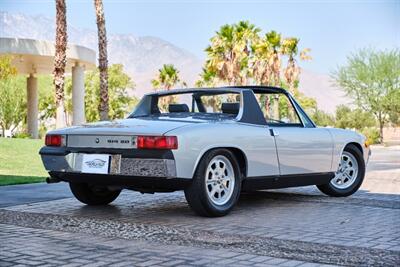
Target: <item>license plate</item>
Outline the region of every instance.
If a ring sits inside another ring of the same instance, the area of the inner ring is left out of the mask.
[[[82,173],[89,173],[104,174],[108,174],[109,167],[110,155],[104,154],[83,154],[82,161],[82,170],[81,168]]]

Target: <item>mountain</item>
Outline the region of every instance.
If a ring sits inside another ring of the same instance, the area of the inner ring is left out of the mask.
[[[194,83],[201,69],[202,62],[191,53],[168,42],[159,38],[150,36],[137,37],[132,35],[112,34],[108,34],[108,54],[110,63],[122,63],[127,73],[132,76],[136,86],[135,94],[140,95],[151,90],[150,80],[155,76],[159,68],[164,64],[174,64],[180,71],[183,78],[189,85]],[[15,37],[36,39],[54,41],[55,33],[55,20],[41,15],[34,16],[30,16],[22,14],[13,14],[6,12],[0,12],[0,37]],[[97,32],[93,30],[81,29],[68,25],[68,42],[81,45],[97,51]]]
[[[334,85],[332,80],[329,75],[323,74],[319,74],[306,70],[302,69],[300,76],[299,90],[307,96],[312,97],[316,99],[318,104],[318,108],[326,112],[333,114],[335,111],[337,106],[341,104],[350,104],[351,101],[346,97],[344,91],[340,88]]]
[[[162,39],[152,36],[136,36],[129,34],[112,34],[108,33],[108,54],[110,63],[119,63],[123,64],[126,71],[133,79],[136,85],[136,89],[130,93],[140,96],[151,90],[150,80],[155,76],[159,68],[164,64],[174,64],[180,71],[181,77],[189,86],[193,85],[201,70],[202,61],[188,51]],[[25,14],[4,12],[0,11],[0,37],[10,37],[27,38],[54,41],[55,33],[55,22],[54,18],[49,18],[42,15],[30,16]],[[318,102],[320,109],[331,113],[335,111],[335,106],[346,102],[342,92],[331,84],[329,76],[322,74],[316,74],[303,69],[301,76],[299,89],[308,96],[316,98]],[[68,42],[77,44],[91,48],[97,51],[97,32],[93,30],[82,29],[76,28],[69,24],[68,27]]]

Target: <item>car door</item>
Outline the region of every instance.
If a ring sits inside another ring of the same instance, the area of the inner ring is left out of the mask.
[[[315,173],[319,173],[330,172],[332,160],[332,142],[330,134],[326,129],[320,128],[316,128],[294,127],[296,126],[287,127],[271,126],[271,128],[274,133],[276,144],[279,162],[280,175]]]
[[[270,102],[270,109],[264,109],[267,121],[271,134],[275,139],[276,146],[279,163],[279,167],[280,175],[286,175],[329,172],[331,170],[333,146],[333,141],[331,135],[327,129],[315,127],[315,126],[301,108],[289,95],[279,93],[269,96]],[[275,109],[273,105],[280,105]]]

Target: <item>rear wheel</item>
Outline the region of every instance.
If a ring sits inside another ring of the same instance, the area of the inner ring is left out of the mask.
[[[362,183],[365,175],[365,163],[361,152],[356,146],[352,145],[348,145],[344,150],[341,156],[341,160],[339,164],[339,167],[335,174],[335,176],[328,184],[322,185],[317,186],[320,191],[330,196],[338,197],[342,197],[352,195],[358,190]]]
[[[120,195],[121,190],[112,191],[105,187],[101,186],[94,186],[83,183],[70,183],[70,188],[72,192],[76,199],[85,204],[90,205],[106,205],[110,203],[116,199]]]
[[[241,182],[239,166],[235,157],[229,150],[223,149],[217,149],[210,151],[201,159],[190,186],[185,189],[185,196],[190,206],[198,215],[211,217],[223,216],[229,213],[236,203],[240,194]]]

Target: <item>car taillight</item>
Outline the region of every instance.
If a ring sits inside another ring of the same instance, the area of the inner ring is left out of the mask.
[[[176,136],[138,136],[137,139],[137,148],[140,149],[177,149],[178,147],[178,141]]]
[[[61,135],[46,135],[45,140],[45,145],[48,146],[62,146],[63,144],[63,136]]]

